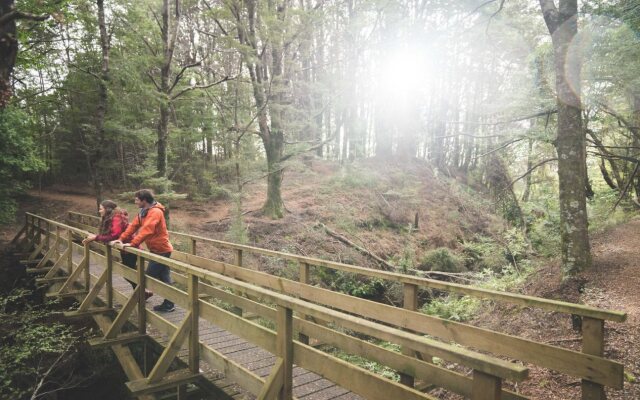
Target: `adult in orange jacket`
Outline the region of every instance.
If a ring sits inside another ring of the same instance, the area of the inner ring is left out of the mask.
[[[154,199],[152,190],[147,189],[141,189],[135,193],[135,203],[140,209],[140,211],[133,221],[114,243],[122,243],[124,247],[132,246],[137,247],[144,243],[150,252],[169,258],[173,249],[170,242],[164,214],[165,208]],[[149,261],[146,273],[150,276],[160,280],[165,283],[172,284],[169,267],[155,261]],[[165,299],[162,304],[152,307],[156,311],[167,312],[174,311],[175,308],[174,303],[167,299]]]

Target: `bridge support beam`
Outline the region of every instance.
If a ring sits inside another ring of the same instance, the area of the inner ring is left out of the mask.
[[[600,357],[604,356],[604,321],[600,319],[596,319],[587,317],[583,317],[582,322],[583,348],[582,352],[588,354]],[[599,384],[583,379],[581,384],[582,388],[582,400],[605,400],[606,396],[603,385]]]
[[[471,397],[472,400],[501,400],[501,391],[502,381],[500,378],[475,370],[474,369],[473,374],[472,396]]]

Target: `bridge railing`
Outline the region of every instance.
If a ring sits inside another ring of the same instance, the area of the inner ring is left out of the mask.
[[[291,398],[293,364],[317,373],[341,386],[369,399],[431,399],[428,394],[379,376],[305,344],[294,337],[294,331],[310,336],[317,336],[348,353],[360,355],[413,377],[419,377],[432,384],[474,399],[522,399],[527,397],[501,389],[503,380],[519,382],[527,378],[528,369],[520,365],[458,346],[434,340],[419,334],[373,321],[356,312],[347,313],[272,290],[242,279],[217,272],[213,269],[231,267],[246,273],[260,273],[213,261],[205,268],[187,262],[192,261],[203,263],[205,259],[191,254],[177,253],[181,257],[190,256],[193,260],[168,259],[142,250],[126,248],[138,256],[138,270],[127,268],[117,261],[117,254],[108,246],[92,243],[84,247],[74,242],[74,235],[85,236],[88,231],[27,213],[25,242],[34,248],[30,259],[43,255],[34,270],[46,269],[46,275],[39,283],[57,282],[62,285],[52,296],[77,296],[82,300],[79,309],[68,316],[74,316],[111,311],[114,299],[124,304],[101,339],[93,341],[93,345],[112,346],[139,340],[145,336],[147,322],[172,335],[169,344],[148,377],[128,383],[130,388],[137,395],[196,379],[200,356],[261,398],[270,398],[279,393],[281,397]],[[279,357],[276,365],[266,381],[199,341],[197,322],[204,319],[257,345]],[[397,344],[422,354],[429,354],[471,370],[472,377],[411,357],[394,352],[344,333],[344,329],[364,335]],[[144,288],[173,301],[188,312],[180,326],[175,326],[144,307]],[[206,301],[202,296],[208,296],[251,311],[275,323],[275,330],[269,329]],[[178,287],[169,286],[144,274],[144,263],[155,260],[168,265],[174,272]],[[189,348],[189,370],[166,373],[182,345]],[[138,284],[130,298],[112,289],[114,273]],[[123,324],[136,313],[138,331],[122,333]],[[96,307],[92,305],[106,286],[106,307]],[[103,265],[100,275],[91,274],[91,264]],[[78,263],[74,262],[74,254],[80,256]],[[275,278],[261,273],[261,278]]]
[[[471,348],[531,363],[581,379],[583,398],[605,399],[604,386],[620,389],[623,384],[623,365],[604,358],[604,321],[623,322],[626,318],[626,313],[606,310],[578,304],[480,288],[391,272],[371,269],[243,245],[171,231],[171,236],[188,242],[189,253],[176,252],[173,258],[216,272],[350,313],[357,313],[365,317],[416,333],[430,335],[443,340],[452,341]],[[576,351],[438,318],[416,312],[418,288],[429,288],[481,298],[578,316],[582,318],[582,352]],[[313,267],[322,267],[400,283],[404,288],[404,309],[333,292],[310,285],[311,272]],[[253,254],[296,262],[299,266],[299,282],[242,268],[244,254]],[[198,242],[232,250],[235,254],[234,265],[197,256]],[[96,226],[98,219],[92,216],[70,212],[69,222],[88,228]],[[412,356],[416,353],[416,349],[404,347],[402,352]],[[310,336],[326,341],[326,337],[310,332]],[[411,383],[410,376],[403,376],[403,383]],[[431,356],[426,353],[423,358],[427,359]]]

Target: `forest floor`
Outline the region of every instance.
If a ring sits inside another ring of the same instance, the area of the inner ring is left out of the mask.
[[[624,364],[625,378],[623,390],[607,389],[607,399],[640,400],[640,217],[635,217],[631,221],[592,235],[591,239],[593,268],[570,282],[561,282],[559,264],[549,266],[535,272],[522,289],[523,293],[535,296],[571,301],[605,309],[624,311],[629,315],[625,323],[605,322],[605,357]],[[483,312],[473,323],[480,326],[554,345],[581,351],[581,335],[572,329],[572,322],[569,316],[525,308],[497,306]],[[580,381],[565,375],[530,365],[530,378],[518,387],[521,391],[535,399],[580,399]]]
[[[463,242],[481,236],[496,236],[506,225],[492,213],[495,206],[457,182],[440,177],[424,164],[381,166],[371,162],[345,168],[315,159],[309,167],[286,172],[282,195],[288,211],[283,219],[274,221],[262,217],[259,212],[267,187],[262,181],[249,185],[242,201],[243,221],[247,243],[262,247],[376,268],[380,268],[377,262],[329,236],[319,227],[321,223],[384,259],[397,263],[410,258],[414,265],[424,252],[439,247],[457,248]],[[526,294],[585,303],[597,307],[626,311],[629,316],[626,323],[606,323],[606,356],[624,364],[626,373],[640,381],[640,295],[640,218],[592,235],[593,269],[571,282],[561,282],[558,264],[537,270],[520,290]],[[562,315],[498,305],[489,305],[472,323],[504,332],[576,350],[580,348],[579,333],[573,332],[570,318]],[[233,241],[234,204],[231,200],[203,201],[171,201],[172,229],[208,237]],[[20,213],[28,211],[63,221],[68,210],[95,213],[95,201],[88,190],[76,187],[55,186],[41,191],[33,190],[20,201]],[[519,386],[519,391],[536,399],[579,399],[579,380],[544,369],[531,367],[530,379]],[[608,399],[640,399],[640,384],[625,379],[624,390],[608,390]],[[0,228],[0,248],[18,231],[21,221]],[[232,256],[204,246],[197,249],[202,256],[227,258]],[[265,269],[288,268],[286,264],[270,263]],[[419,229],[411,229],[416,212],[419,216]],[[125,204],[134,213],[133,204]]]

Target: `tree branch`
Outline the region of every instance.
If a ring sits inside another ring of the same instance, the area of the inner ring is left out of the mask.
[[[549,162],[556,161],[559,159],[555,158],[551,158],[542,161],[538,163],[533,166],[522,175],[515,179],[508,185],[509,187],[513,186],[516,182],[522,179],[528,175],[532,172],[537,168]]]
[[[84,73],[88,74],[92,76],[98,80],[102,80],[102,77],[97,74],[87,70],[83,69],[76,65],[70,63],[69,66],[74,68]]]
[[[43,21],[49,18],[50,14],[41,14],[39,15],[13,10],[0,17],[0,25],[3,25],[13,20],[23,19],[27,20],[38,21]]]
[[[518,138],[507,142],[496,148],[484,153],[477,156],[473,157],[474,160],[480,158],[498,151],[507,147],[512,144],[516,143],[525,139],[526,138]]]
[[[635,167],[625,186],[618,199],[612,208],[611,212],[615,211],[615,210],[620,202],[624,197],[626,194],[636,175],[637,174],[640,167],[640,162],[638,162]]]
[[[317,144],[299,152],[292,153],[285,155],[284,156],[280,158],[280,162],[285,161],[289,159],[294,156],[305,153],[307,152],[316,150],[332,140],[333,140],[333,137],[331,137]]]
[[[162,90],[155,80],[152,74],[148,71],[146,71],[147,76],[148,76],[156,88],[159,92],[162,92]]]
[[[185,71],[190,68],[196,67],[201,65],[202,61],[196,61],[198,62],[184,66],[174,79],[174,81],[168,92],[170,94],[177,84],[182,77]]]
[[[235,79],[236,78],[231,78],[227,76],[222,79],[216,82],[206,85],[199,85],[191,87],[186,88],[182,90],[170,99],[174,100],[186,93],[193,90],[200,89],[206,89],[219,84],[223,83],[223,82]]]

